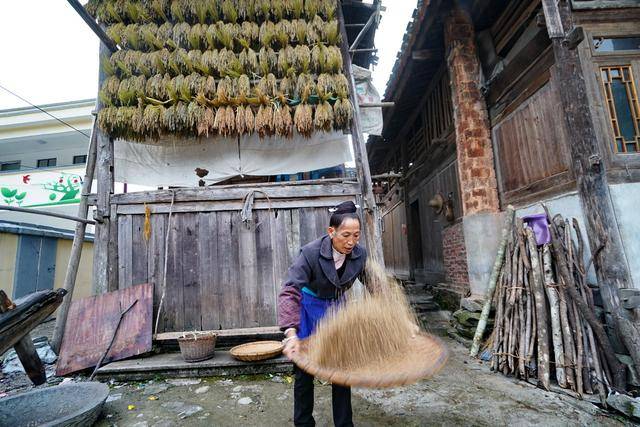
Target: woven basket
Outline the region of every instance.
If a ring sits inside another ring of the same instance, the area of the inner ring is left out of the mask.
[[[195,332],[191,333],[187,333],[182,337],[178,338],[178,341],[181,353],[186,362],[198,362],[212,358],[214,355],[217,334],[209,332],[205,333],[201,332]]]
[[[368,388],[383,388],[396,387],[411,384],[423,379],[432,377],[442,369],[448,357],[448,352],[441,340],[434,336],[424,333],[420,333],[411,339],[411,351],[397,355],[392,355],[382,363],[349,370],[343,370],[317,365],[308,358],[308,339],[300,342],[300,351],[292,356],[292,361],[304,371],[322,380],[344,386]]]
[[[230,350],[231,355],[238,360],[250,362],[264,360],[277,356],[282,352],[284,345],[279,341],[259,341],[240,345],[235,347]]]

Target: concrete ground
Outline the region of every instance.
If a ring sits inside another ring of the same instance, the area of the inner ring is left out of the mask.
[[[491,373],[486,365],[468,359],[466,348],[454,341],[447,341],[452,356],[444,370],[434,378],[408,387],[385,390],[353,390],[354,424],[362,426],[405,426],[498,425],[585,426],[602,425],[606,426],[631,425],[628,421],[611,414],[605,413],[592,404],[566,395],[549,392]],[[111,384],[111,401],[106,404],[98,426],[266,426],[292,425],[292,377],[277,376],[193,379],[158,379],[148,382]],[[317,384],[316,389],[316,406],[315,415],[318,426],[331,426],[331,385]]]
[[[604,412],[593,404],[562,394],[547,392],[524,383],[490,372],[486,364],[468,358],[467,349],[456,341],[444,339],[451,353],[447,366],[436,377],[408,387],[384,390],[353,390],[354,423],[359,426],[493,426],[497,425],[586,426],[600,425],[607,426],[632,425],[628,421],[614,414]],[[183,379],[159,378],[143,382],[109,382],[111,392],[98,426],[244,426],[292,426],[292,378],[286,374],[248,377]],[[317,383],[315,416],[318,426],[331,426],[331,385]],[[24,374],[12,374],[11,377],[0,378],[0,397],[32,388]],[[47,385],[59,383],[62,379],[51,376]],[[64,381],[82,381],[82,376]]]

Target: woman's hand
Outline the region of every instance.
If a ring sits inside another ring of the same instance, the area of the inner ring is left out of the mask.
[[[284,341],[285,347],[284,345],[283,354],[291,360],[294,355],[299,351],[300,345],[300,341],[296,335],[291,335],[293,336],[287,337]]]

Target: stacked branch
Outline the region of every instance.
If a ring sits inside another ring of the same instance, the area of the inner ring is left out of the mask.
[[[571,222],[557,215],[550,225],[553,243],[538,245],[534,231],[517,218],[507,238],[506,252],[500,271],[493,301],[496,308],[495,327],[488,344],[492,351],[491,369],[523,379],[536,378],[542,387],[549,389],[553,378],[560,387],[574,390],[578,395],[597,394],[604,400],[613,383],[611,361],[607,353],[608,341],[603,343],[593,326],[602,328],[601,323],[593,324],[596,314],[593,293],[586,280],[588,267],[584,263],[584,245],[579,225],[575,219]]]

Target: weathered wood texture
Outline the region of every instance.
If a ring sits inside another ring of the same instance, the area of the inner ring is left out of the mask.
[[[171,209],[163,191],[123,195],[114,198],[121,202],[128,200],[130,204],[118,204],[118,266],[119,288],[124,289],[136,283],[155,283],[154,320],[157,314],[160,299],[165,256],[167,260],[166,294],[160,314],[158,332],[198,330],[212,330],[272,326],[277,323],[277,296],[288,268],[298,254],[300,247],[326,233],[329,220],[328,207],[345,200],[353,200],[359,189],[352,184],[323,184],[317,185],[261,188],[270,198],[261,193],[255,193],[256,199],[249,224],[242,223],[240,210],[244,196],[256,188],[210,188],[204,191],[189,189],[175,189],[175,203]],[[151,232],[148,242],[144,237],[145,197],[150,211],[149,221]],[[165,239],[168,230],[169,234],[168,250],[165,255]],[[172,213],[171,228],[167,229],[169,209]]]
[[[118,360],[148,352],[152,349],[152,310],[153,288],[152,284],[144,284],[119,291],[98,295],[72,302],[69,314],[56,371],[56,375],[64,375],[95,366],[105,352],[120,318],[120,314],[136,300],[138,301],[123,318],[112,347],[104,362]]]
[[[520,199],[525,191],[529,195],[537,183],[540,190],[548,188],[549,184],[558,185],[570,181],[569,162],[566,133],[562,116],[562,108],[557,89],[551,81],[532,96],[514,112],[504,120],[494,126],[493,132],[498,168],[498,180],[504,202]]]
[[[443,259],[443,250],[442,229],[447,225],[447,221],[443,215],[438,215],[428,204],[429,200],[439,193],[446,199],[451,195],[453,202],[454,214],[456,218],[462,217],[462,207],[458,182],[457,162],[455,160],[447,162],[443,168],[425,179],[410,192],[408,199],[410,203],[419,203],[420,224],[411,224],[414,219],[409,213],[410,220],[408,226],[409,239],[419,240],[413,243],[420,244],[422,249],[422,259],[413,261],[414,273],[416,280],[426,280],[432,282],[444,280],[445,273]],[[418,235],[413,234],[420,230]],[[402,231],[396,228],[396,232]]]
[[[388,272],[400,279],[408,279],[410,276],[410,264],[407,237],[407,223],[405,202],[399,201],[383,211],[383,222],[382,239],[385,261],[385,265]]]

